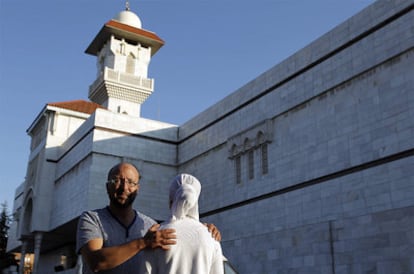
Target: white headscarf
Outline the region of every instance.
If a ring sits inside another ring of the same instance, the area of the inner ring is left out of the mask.
[[[170,201],[172,201],[171,211],[173,220],[180,219],[187,217],[199,220],[198,201],[199,196],[201,191],[201,185],[199,181],[193,176],[188,174],[178,174],[173,180],[170,185],[169,196]]]

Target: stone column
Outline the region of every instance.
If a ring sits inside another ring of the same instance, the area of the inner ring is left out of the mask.
[[[25,259],[27,246],[27,240],[22,240],[21,253],[19,269],[19,274],[24,274]]]
[[[34,243],[34,261],[33,270],[32,274],[38,274],[38,270],[37,272],[38,267],[38,263],[40,255],[40,250],[43,233],[41,232],[35,232]]]
[[[83,264],[82,258],[80,254],[77,258],[76,269],[75,274],[82,274]]]

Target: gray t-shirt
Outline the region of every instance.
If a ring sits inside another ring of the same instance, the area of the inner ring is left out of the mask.
[[[137,211],[135,219],[129,227],[125,227],[116,217],[112,215],[108,208],[104,208],[85,212],[81,215],[78,223],[76,249],[78,253],[82,247],[90,240],[99,238],[103,239],[103,246],[108,247],[123,244],[132,240],[143,237],[151,226],[156,223],[153,219]],[[136,269],[138,257],[136,254],[135,256],[116,268],[106,271],[101,272],[99,273],[116,274],[133,273]],[[83,264],[83,274],[90,274],[95,273],[90,270],[88,266]]]

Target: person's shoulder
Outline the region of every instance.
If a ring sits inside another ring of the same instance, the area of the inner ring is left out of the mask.
[[[82,218],[97,218],[102,215],[105,214],[107,214],[107,212],[106,208],[97,208],[99,209],[88,210],[84,211],[80,216]]]
[[[104,208],[99,208],[86,210],[81,213],[83,214],[98,214],[102,212],[107,210],[106,207],[102,207]]]
[[[136,213],[138,218],[144,221],[145,222],[150,223],[154,223],[152,224],[158,223],[155,220],[148,216],[142,213],[137,210],[135,210]]]
[[[184,219],[183,220],[184,224],[187,225],[191,226],[196,227],[202,230],[207,230],[208,232],[207,226],[206,226],[198,220],[191,218],[186,218]]]
[[[160,223],[160,229],[175,228],[175,222],[170,220],[167,220]]]
[[[190,218],[186,217],[181,219],[175,220],[168,220],[162,223],[161,222],[161,227],[166,228],[185,229],[191,229],[195,231],[201,230],[201,234],[204,229],[207,233],[208,231],[208,230],[206,226],[201,223],[197,220]]]
[[[103,216],[105,213],[105,207],[101,209],[87,210],[81,213],[79,217],[78,224],[78,229],[82,227],[95,226],[101,224],[102,220],[106,218],[107,217]]]

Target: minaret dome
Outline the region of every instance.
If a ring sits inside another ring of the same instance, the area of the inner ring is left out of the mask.
[[[127,25],[137,28],[142,28],[142,24],[140,18],[134,13],[129,10],[124,10],[117,14],[113,19],[114,20]]]

